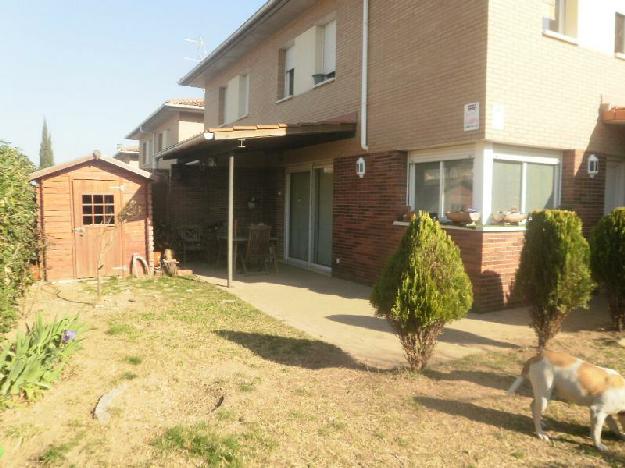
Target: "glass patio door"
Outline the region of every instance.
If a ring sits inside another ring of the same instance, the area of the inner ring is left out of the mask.
[[[295,172],[290,174],[290,193],[289,204],[290,208],[289,219],[289,258],[308,262],[310,221],[310,172]]]
[[[288,259],[294,263],[307,267],[319,267],[324,270],[331,268],[332,262],[333,191],[333,173],[331,167],[317,167],[304,171],[296,171],[289,173],[289,201],[287,234],[288,232]]]

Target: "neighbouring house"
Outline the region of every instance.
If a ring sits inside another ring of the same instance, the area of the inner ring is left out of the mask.
[[[169,170],[171,163],[167,161],[157,160],[153,157],[166,149],[180,142],[203,132],[204,128],[204,108],[202,99],[185,98],[183,99],[171,99],[166,101],[136,128],[125,137],[130,140],[137,140],[139,144],[139,168],[149,171],[162,170]]]
[[[139,147],[125,147],[121,145],[118,145],[117,152],[113,157],[118,160],[135,167],[139,167],[139,162],[140,152]]]
[[[446,223],[448,212],[473,209],[481,214],[475,227],[444,226],[461,250],[466,269],[473,282],[476,310],[490,310],[509,305],[525,227],[495,225],[493,215],[514,209],[527,213],[539,209],[565,207],[578,211],[588,229],[609,209],[625,204],[625,132],[622,106],[625,102],[625,0],[470,0],[459,2],[393,0],[270,0],[180,81],[181,85],[204,89],[204,133],[148,153],[157,161],[175,161],[166,191],[167,218],[177,224],[209,224],[228,220],[229,169],[233,170],[234,219],[239,230],[253,221],[271,224],[284,262],[372,284],[406,229],[401,216],[411,209],[429,211]],[[138,128],[131,136],[144,136]]]
[[[151,183],[150,173],[115,159],[95,155],[36,171],[30,177],[36,184],[36,194],[39,213],[38,222],[44,245],[41,259],[46,280],[58,280],[95,277],[100,264],[102,276],[125,276],[131,272],[133,256],[141,256],[152,269],[153,243]]]

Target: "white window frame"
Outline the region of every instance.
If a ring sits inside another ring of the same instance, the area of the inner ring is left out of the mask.
[[[415,192],[416,188],[415,169],[415,165],[436,162],[440,164],[439,168],[440,172],[439,195],[439,200],[438,215],[440,219],[446,219],[444,211],[444,192],[445,188],[444,171],[444,163],[452,161],[469,160],[473,161],[473,189],[472,196],[475,201],[475,174],[476,168],[475,159],[475,155],[473,151],[461,151],[457,153],[453,152],[439,155],[425,155],[421,156],[415,155],[411,155],[408,159],[408,183],[407,204],[415,211],[416,205]]]
[[[527,213],[527,168],[528,164],[534,164],[551,166],[555,166],[554,185],[554,204],[553,208],[557,208],[561,202],[561,166],[562,160],[558,157],[532,156],[515,155],[509,154],[495,153],[494,157],[494,161],[502,161],[520,163],[522,168],[521,175],[521,207],[519,208],[522,213]],[[494,166],[491,175],[491,179],[494,175]],[[491,200],[491,213],[493,209]]]
[[[578,30],[576,26],[576,31],[574,35],[569,31],[567,31],[567,22],[570,9],[574,7],[568,2],[576,2],[574,6],[578,16],[576,19],[579,23],[579,4],[578,0],[554,0],[555,6],[555,12],[554,10],[555,17],[553,20],[548,17],[543,17],[543,32],[559,37],[577,39]],[[551,28],[551,21],[555,22],[555,28]]]

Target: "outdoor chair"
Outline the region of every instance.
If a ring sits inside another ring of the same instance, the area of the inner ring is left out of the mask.
[[[256,263],[263,269],[265,270],[268,262],[273,262],[275,268],[275,257],[272,253],[271,240],[270,241],[271,226],[262,223],[249,226],[248,236],[248,240],[245,247],[245,252],[241,259],[244,273],[247,273],[248,267],[251,263]],[[272,256],[274,257],[272,261]]]
[[[186,263],[187,259],[187,252],[204,252],[206,251],[205,247],[202,242],[201,233],[201,229],[197,226],[187,226],[179,229],[179,236],[182,244],[183,254],[183,263]]]

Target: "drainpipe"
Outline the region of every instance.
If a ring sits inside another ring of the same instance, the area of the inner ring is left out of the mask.
[[[368,151],[368,59],[369,37],[369,0],[363,0],[362,49],[361,91],[361,119],[360,117],[361,146],[363,150]]]

